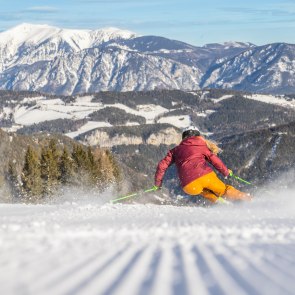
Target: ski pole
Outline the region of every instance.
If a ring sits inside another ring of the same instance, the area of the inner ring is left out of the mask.
[[[253,184],[241,178],[240,177],[233,174],[231,176],[241,182],[245,183],[249,185]]]
[[[118,201],[126,199],[140,195],[142,193],[146,193],[154,191],[156,191],[158,188],[154,186],[153,187],[140,192],[133,193],[122,197],[120,197],[110,201],[112,203],[114,203]]]

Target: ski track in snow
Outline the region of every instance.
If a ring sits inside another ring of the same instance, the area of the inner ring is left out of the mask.
[[[252,203],[235,206],[219,206],[210,208],[128,204],[99,204],[92,200],[81,202],[70,201],[59,204],[44,205],[0,204],[0,278],[1,294],[63,294],[67,295],[82,294],[102,294],[106,295],[119,294],[181,294],[216,295],[294,294],[295,286],[295,208],[294,195],[284,198],[265,200],[259,199]]]

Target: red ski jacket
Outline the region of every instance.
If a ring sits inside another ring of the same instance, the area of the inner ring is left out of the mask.
[[[155,175],[155,185],[159,187],[162,185],[162,181],[165,173],[169,166],[175,163],[182,188],[183,187],[200,177],[209,173],[213,171],[213,170],[208,163],[212,164],[219,172],[225,176],[228,176],[229,172],[227,168],[219,158],[219,157],[212,153],[207,146],[205,140],[200,136],[194,136],[185,139],[177,146],[168,152],[166,156],[158,163],[157,169]]]

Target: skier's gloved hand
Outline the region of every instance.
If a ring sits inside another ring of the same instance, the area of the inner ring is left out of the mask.
[[[161,187],[154,185],[152,188],[154,191],[162,189],[161,188]]]
[[[233,175],[233,171],[229,169],[228,168],[229,174],[224,178],[227,179],[229,178],[227,177],[232,177]]]

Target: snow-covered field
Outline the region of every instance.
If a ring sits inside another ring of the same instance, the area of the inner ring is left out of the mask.
[[[146,124],[163,123],[167,123],[181,129],[185,128],[192,123],[190,115],[169,115],[169,111],[171,112],[178,109],[168,109],[158,105],[152,104],[137,105],[135,109],[121,103],[107,104],[103,104],[99,102],[92,102],[93,96],[88,95],[76,97],[75,101],[67,104],[58,98],[54,99],[47,99],[45,96],[26,98],[19,102],[15,101],[10,107],[4,107],[2,113],[0,109],[0,119],[5,118],[13,117],[15,122],[14,126],[3,129],[7,131],[14,132],[22,127],[58,119],[70,119],[75,120],[88,118],[89,121],[78,130],[74,132],[66,133],[69,137],[73,138],[91,130],[104,127],[113,127],[110,123],[98,121],[92,121],[87,117],[92,113],[110,107],[122,110],[129,114],[145,118]],[[248,99],[260,101],[265,103],[277,105],[291,109],[295,109],[295,100],[291,101],[287,101],[283,96],[264,95],[253,94],[244,97]],[[206,110],[195,114],[200,117],[205,117],[215,112],[214,110]],[[213,99],[214,103],[218,103],[231,98],[233,95],[225,95],[217,99]],[[131,126],[138,125],[138,123],[130,121],[125,126]],[[26,104],[35,102],[35,105],[31,106]]]
[[[160,294],[234,294],[262,294],[273,295],[294,294],[295,286],[295,193],[291,191],[272,197],[265,196],[247,205],[226,206],[222,205],[208,208],[189,206],[185,207],[131,204],[110,204],[104,199],[84,196],[84,201],[69,200],[47,205],[0,204],[0,284],[1,294],[88,294],[127,294]]]
[[[186,115],[182,116],[167,116],[158,120],[157,118],[170,111],[168,109],[154,104],[142,105],[138,105],[135,109],[131,108],[126,105],[118,103],[112,104],[104,104],[96,102],[92,102],[93,96],[84,96],[82,97],[77,97],[76,101],[66,105],[61,99],[47,99],[46,97],[26,98],[19,104],[15,104],[14,107],[8,107],[4,108],[2,113],[0,112],[0,118],[6,118],[13,115],[16,124],[11,128],[7,129],[7,131],[14,131],[22,127],[40,123],[45,121],[49,121],[59,119],[70,119],[74,120],[87,118],[92,113],[96,111],[101,110],[107,107],[111,107],[126,111],[126,113],[146,118],[146,124],[152,124],[156,122],[161,123],[168,123],[176,127],[181,128],[188,127],[191,123],[190,116]],[[97,122],[89,121],[77,131],[66,134],[71,137],[73,137],[93,129],[103,127],[112,127],[111,124],[104,122]],[[139,124],[135,122],[128,122],[126,126],[137,125]],[[24,104],[35,102],[37,103],[29,107]]]
[[[287,101],[283,96],[265,95],[256,94],[252,95],[245,95],[246,98],[263,102],[271,104],[277,105],[288,108],[293,109],[295,108],[295,100],[289,101]]]

